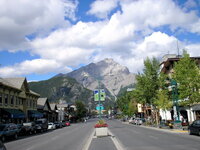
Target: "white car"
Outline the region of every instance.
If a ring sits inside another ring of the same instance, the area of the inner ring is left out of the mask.
[[[50,122],[49,124],[48,122],[48,128],[49,130],[56,129],[56,125],[54,123]]]
[[[132,117],[128,120],[129,124],[134,124],[134,118]]]

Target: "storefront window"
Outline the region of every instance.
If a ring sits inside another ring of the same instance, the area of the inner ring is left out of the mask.
[[[11,105],[15,104],[14,103],[14,96],[11,96]]]
[[[19,102],[18,97],[15,97],[16,103],[15,101],[15,105],[19,105]]]
[[[0,93],[0,104],[1,106],[3,102],[2,93]]]
[[[32,107],[32,100],[30,100],[30,107]]]
[[[5,103],[7,106],[8,102],[8,94],[6,94],[5,97]]]

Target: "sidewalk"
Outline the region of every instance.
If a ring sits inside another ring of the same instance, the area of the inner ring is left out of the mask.
[[[166,132],[177,133],[188,133],[188,131],[187,130],[177,129],[171,129],[161,128],[148,126],[142,125],[140,125],[140,127],[152,129]],[[134,126],[135,126],[137,125],[130,124],[127,122],[122,122],[122,123]]]

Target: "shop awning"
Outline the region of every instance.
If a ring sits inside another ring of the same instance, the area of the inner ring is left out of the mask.
[[[200,111],[200,104],[197,104],[192,106],[192,110],[198,111],[199,109]]]
[[[21,118],[25,118],[25,114],[22,110],[16,109],[12,109],[4,108],[3,110],[8,113],[10,118],[15,118],[16,120],[16,118],[20,119]]]
[[[28,113],[30,117],[37,118],[42,118],[43,116],[43,114],[36,110],[28,110]]]

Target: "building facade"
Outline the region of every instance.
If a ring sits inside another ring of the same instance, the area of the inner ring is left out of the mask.
[[[29,111],[31,111],[33,112],[31,116],[35,118],[37,118],[37,100],[40,96],[40,95],[34,92],[29,89],[28,84],[26,78],[0,78],[0,122],[7,123],[11,122],[16,123],[20,123],[29,121],[30,119]]]
[[[195,105],[183,107],[179,107],[179,114],[181,117],[189,122],[191,122],[197,119],[200,119],[200,104],[195,104]],[[173,69],[176,62],[178,62],[180,60],[181,56],[177,56],[172,54],[173,55],[169,54],[171,55],[167,55],[163,56],[163,60],[161,64],[160,65],[160,71],[164,73],[165,74],[167,74],[169,78],[172,78],[172,74],[174,73],[174,69]],[[169,110],[160,110],[160,114],[163,119],[168,120],[172,120],[174,119],[173,114],[173,109]],[[200,67],[200,57],[190,57],[191,59],[195,60],[198,66]]]

